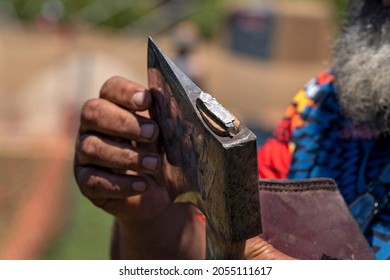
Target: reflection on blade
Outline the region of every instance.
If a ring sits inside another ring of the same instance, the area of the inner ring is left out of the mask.
[[[207,221],[207,259],[242,259],[245,240],[260,233],[261,229],[260,213],[259,209],[256,145],[256,136],[244,125],[239,125],[239,121],[227,110],[210,95],[205,93],[196,85],[162,53],[153,41],[149,37],[148,54],[148,83],[153,96],[154,103],[151,110],[151,116],[156,120],[160,127],[160,139],[162,146],[164,178],[168,185],[168,190],[172,200],[192,202],[205,214]],[[228,131],[229,138],[215,132],[215,126]]]

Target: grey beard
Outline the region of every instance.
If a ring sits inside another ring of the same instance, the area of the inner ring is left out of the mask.
[[[335,75],[335,85],[339,95],[338,96],[342,111],[345,116],[351,119],[354,124],[359,125],[366,125],[378,130],[386,134],[390,133],[390,25],[387,20],[380,26],[370,25],[367,21],[353,24],[345,29],[341,35],[336,41],[334,48],[334,56],[332,68]]]

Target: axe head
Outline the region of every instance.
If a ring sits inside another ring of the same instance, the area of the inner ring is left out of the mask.
[[[261,233],[261,225],[258,189],[257,156],[256,136],[245,125],[240,123],[236,118],[210,95],[204,92],[187,77],[156,45],[149,37],[148,48],[148,85],[153,95],[154,103],[151,110],[151,116],[156,120],[160,127],[160,139],[162,148],[164,177],[172,200],[178,202],[191,202],[205,215],[207,222],[207,249],[206,258],[211,259],[237,259],[242,258],[245,240]]]

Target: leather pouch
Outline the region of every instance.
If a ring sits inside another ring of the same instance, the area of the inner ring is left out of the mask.
[[[291,180],[259,180],[259,192],[263,230],[261,237],[271,243],[274,247],[291,256],[300,259],[312,260],[325,259],[359,259],[364,260],[375,259],[375,255],[369,245],[352,216],[349,209],[340,193],[336,184],[332,179],[321,178],[317,179]]]

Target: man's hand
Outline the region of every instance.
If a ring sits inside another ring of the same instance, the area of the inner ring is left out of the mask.
[[[204,225],[196,216],[196,210],[193,206],[186,204],[173,204],[170,200],[161,172],[161,157],[156,151],[159,129],[155,122],[150,118],[147,111],[151,104],[152,98],[149,91],[137,83],[118,77],[113,77],[106,82],[101,89],[99,98],[87,101],[82,109],[79,134],[76,146],[74,166],[75,177],[82,193],[96,205],[116,217],[116,224],[113,239],[113,258],[155,258],[159,259],[168,258],[203,258],[205,247],[205,241]]]
[[[256,236],[246,241],[245,252],[245,259],[250,260],[292,260],[295,259],[283,253],[276,249],[270,244],[259,236]]]
[[[158,127],[154,121],[137,113],[147,110],[151,103],[151,96],[145,88],[138,84],[118,77],[114,77],[107,81],[102,87],[99,98],[87,101],[82,110],[79,135],[76,146],[75,165],[75,176],[82,193],[90,199],[94,204],[121,219],[134,221],[152,218],[170,204],[165,189],[158,186],[151,176],[160,172],[160,156],[154,152],[153,146],[158,138]]]

